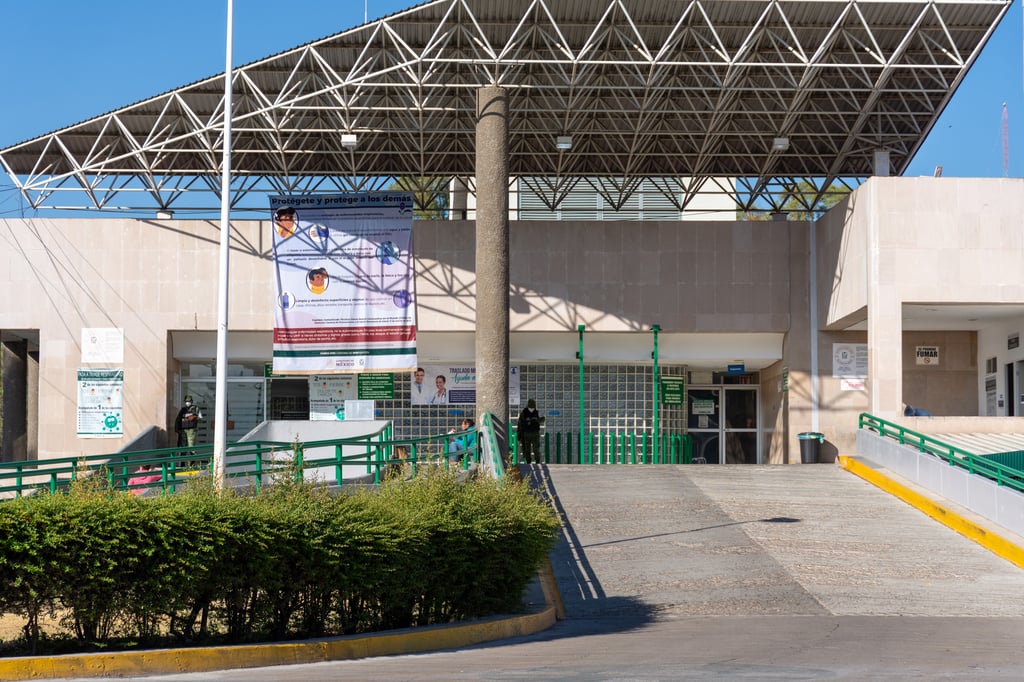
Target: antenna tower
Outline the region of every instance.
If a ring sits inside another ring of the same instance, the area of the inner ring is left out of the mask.
[[[1001,134],[1002,146],[1002,163],[1003,177],[1008,177],[1009,171],[1009,136],[1008,115],[1006,103],[1004,101],[1002,109]]]

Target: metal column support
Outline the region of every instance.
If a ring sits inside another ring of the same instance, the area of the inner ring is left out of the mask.
[[[584,416],[585,408],[584,383],[584,352],[583,335],[586,328],[585,325],[578,325],[579,345],[577,356],[579,363],[579,454],[578,459],[579,463],[583,463],[583,445],[585,429],[585,420]]]
[[[661,329],[659,324],[652,325],[653,339],[653,352],[652,352],[653,364],[653,463],[660,464],[660,457],[659,402],[659,358],[658,335]]]

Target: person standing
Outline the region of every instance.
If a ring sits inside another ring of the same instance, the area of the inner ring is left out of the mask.
[[[203,418],[202,413],[197,406],[193,404],[192,395],[186,395],[184,401],[184,406],[180,409],[175,422],[175,430],[178,437],[177,442],[177,447],[193,447],[196,443],[196,438],[198,421]]]
[[[522,410],[519,416],[517,424],[517,435],[521,445],[522,461],[528,464],[539,461],[540,437],[540,427],[545,418],[541,416],[536,408],[536,401],[531,397],[527,403],[527,407]]]

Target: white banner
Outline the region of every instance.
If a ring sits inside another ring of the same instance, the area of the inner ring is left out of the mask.
[[[114,438],[123,436],[123,395],[124,369],[93,369],[81,368],[77,372],[78,395],[77,418],[77,434],[79,438]]]
[[[274,373],[350,373],[413,370],[416,366],[416,323],[413,297],[412,238],[413,194],[400,191],[364,194],[282,196],[270,197],[276,286],[273,368]]]

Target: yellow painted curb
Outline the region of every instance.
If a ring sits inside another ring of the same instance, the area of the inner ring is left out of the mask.
[[[544,594],[548,602],[543,610],[536,613],[456,624],[301,642],[190,648],[52,656],[24,657],[0,659],[0,680],[19,680],[76,677],[105,677],[196,672],[322,662],[450,649],[540,632],[555,624],[560,598],[548,563],[539,573]]]
[[[849,456],[839,456],[839,462],[841,467],[906,502],[937,521],[981,545],[994,553],[1019,567],[1024,568],[1024,549],[988,529],[982,527],[927,497],[908,488],[879,472],[875,469]]]

